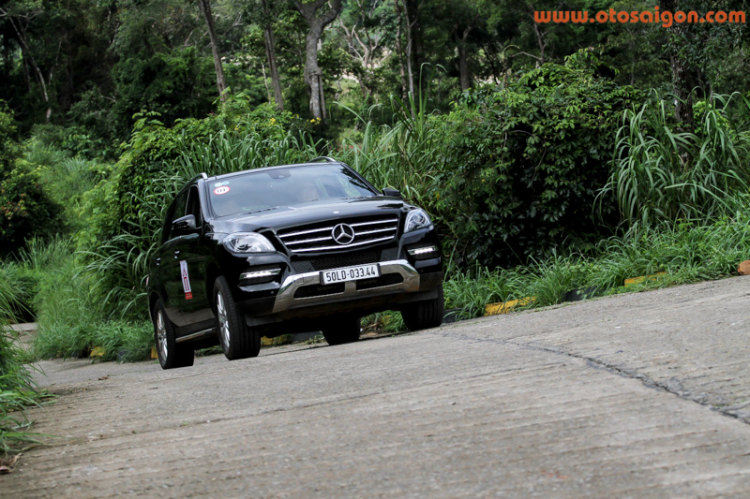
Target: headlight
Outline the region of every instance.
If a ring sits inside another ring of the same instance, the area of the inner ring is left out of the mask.
[[[275,249],[268,239],[262,235],[257,233],[233,233],[226,237],[223,242],[226,248],[230,251],[238,253],[250,253],[273,252],[276,250]]]
[[[413,231],[419,229],[430,227],[432,223],[429,217],[426,212],[421,209],[414,209],[408,213],[406,220],[405,227],[405,232]]]

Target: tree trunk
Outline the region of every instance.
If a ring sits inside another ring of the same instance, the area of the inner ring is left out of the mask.
[[[211,44],[216,74],[217,87],[220,98],[223,104],[226,100],[225,92],[226,88],[226,83],[219,51],[218,40],[216,34],[212,13],[211,14],[210,0],[198,0],[199,7],[207,22],[208,32]]]
[[[28,60],[32,67],[36,78],[41,87],[44,100],[47,107],[45,117],[48,124],[52,113],[52,110],[47,89],[47,83],[45,80],[44,76],[30,50],[26,41],[25,28],[19,23],[17,24],[13,17],[6,11],[4,9],[0,9],[1,16],[8,18],[18,38],[22,51],[24,63]]]
[[[404,9],[406,25],[406,32],[407,44],[405,53],[407,72],[408,91],[413,97],[415,88],[414,84],[413,59],[414,48],[413,39],[413,23],[411,19],[408,7],[407,0],[404,0],[406,9]]]
[[[472,30],[472,27],[466,27],[463,32],[463,36],[459,44],[459,64],[460,82],[462,91],[469,90],[472,86],[472,80],[468,64],[467,41],[468,36]]]
[[[407,15],[407,21],[409,24],[409,35],[412,46],[411,51],[415,73],[418,72],[420,80],[419,80],[421,92],[426,92],[428,85],[427,79],[422,79],[422,69],[425,62],[420,16],[420,5],[423,0],[405,0]]]
[[[317,11],[326,4],[326,0],[318,0],[311,4],[302,4],[299,0],[295,0],[295,5],[300,13],[309,25],[309,29],[306,39],[306,52],[304,74],[304,78],[310,90],[310,112],[313,117],[322,121],[326,121],[325,108],[325,99],[323,93],[322,72],[318,64],[318,43],[325,27],[336,19],[342,8],[342,0],[331,0],[330,8],[318,17]]]
[[[270,23],[265,27],[264,34],[264,38],[267,58],[269,65],[269,69],[271,76],[275,102],[277,110],[283,111],[283,102],[280,78],[276,61],[274,35]],[[265,14],[268,15],[268,10],[266,0],[261,0],[263,9]]]
[[[406,80],[406,73],[404,65],[404,60],[405,56],[401,42],[403,15],[401,5],[401,0],[394,0],[395,9],[398,17],[397,26],[396,39],[395,37],[396,50],[399,60],[399,71],[401,79],[402,89],[402,99],[406,99],[408,84]]]
[[[672,81],[676,100],[675,109],[676,119],[682,123],[682,129],[693,132],[694,126],[692,89],[693,88],[690,70],[686,62],[679,54],[679,48],[675,46],[673,41],[670,41],[668,45],[672,75]],[[677,12],[680,8],[677,4],[677,0],[660,0],[660,9],[663,11]],[[678,23],[674,23],[672,27],[668,28],[671,31],[679,38],[684,28]]]

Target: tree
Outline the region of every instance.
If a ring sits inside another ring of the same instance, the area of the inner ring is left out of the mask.
[[[318,62],[318,45],[325,27],[335,20],[342,8],[342,0],[332,0],[326,11],[318,12],[328,2],[324,0],[318,0],[310,4],[303,4],[299,0],[295,0],[295,6],[306,21],[309,27],[306,39],[306,50],[304,74],[304,78],[309,87],[310,95],[309,107],[312,117],[322,121],[326,120],[324,91],[322,81],[322,72]]]
[[[226,89],[226,82],[223,70],[221,58],[219,51],[218,40],[216,34],[213,17],[211,11],[210,0],[198,0],[199,7],[206,21],[211,45],[216,75],[217,88],[222,104],[226,101],[225,91]]]
[[[388,56],[390,51],[385,50],[386,44],[389,40],[386,34],[388,30],[387,9],[384,2],[380,0],[358,0],[350,3],[339,18],[339,26],[342,32],[346,47],[346,52],[355,62],[354,72],[357,77],[363,97],[368,103],[375,89],[375,71],[380,67]]]
[[[11,25],[19,43],[25,62],[31,65],[33,76],[41,88],[46,107],[46,121],[49,122],[52,112],[48,86],[53,74],[54,67],[50,68],[47,75],[43,72],[38,63],[30,46],[28,31],[29,26],[33,19],[41,15],[44,11],[41,2],[19,2],[17,3],[11,3],[0,7],[0,18],[6,19]]]
[[[274,36],[270,18],[269,8],[268,10],[267,0],[261,0],[264,18],[264,42],[271,75],[272,83],[274,90],[274,96],[277,110],[283,111],[283,101],[280,78],[276,60],[276,56]]]

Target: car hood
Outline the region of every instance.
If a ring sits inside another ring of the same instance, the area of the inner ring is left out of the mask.
[[[360,217],[392,214],[396,216],[413,208],[398,198],[384,197],[380,196],[375,198],[358,199],[328,203],[316,203],[292,206],[282,206],[266,211],[228,216],[215,219],[211,223],[214,233],[225,233],[270,230],[276,231],[282,229],[317,222],[335,221],[352,217]]]

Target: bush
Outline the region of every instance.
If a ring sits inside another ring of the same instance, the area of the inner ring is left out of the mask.
[[[38,170],[24,160],[17,159],[19,149],[12,140],[12,136],[15,132],[12,122],[12,118],[3,102],[0,103],[0,257],[20,249],[26,239],[35,236],[45,237],[57,233],[61,221],[60,206],[51,199],[44,188]]]
[[[49,237],[60,232],[63,223],[61,215],[62,207],[51,199],[42,184],[39,171],[23,160],[17,160],[16,166],[10,171],[0,172],[0,242],[1,252],[6,255],[23,247],[25,240],[34,237]]]
[[[504,87],[480,89],[466,94],[464,103],[457,106],[446,119],[448,126],[444,135],[446,147],[436,182],[442,192],[436,209],[450,229],[450,238],[457,243],[457,255],[465,262],[478,261],[491,267],[515,262],[522,263],[529,257],[541,257],[564,243],[569,248],[588,250],[618,221],[612,200],[604,197],[598,214],[594,212],[595,198],[610,176],[617,117],[641,98],[640,92],[631,87],[618,85],[595,74],[597,62],[589,52],[580,52],[568,58],[565,65],[548,64],[527,73]]]

